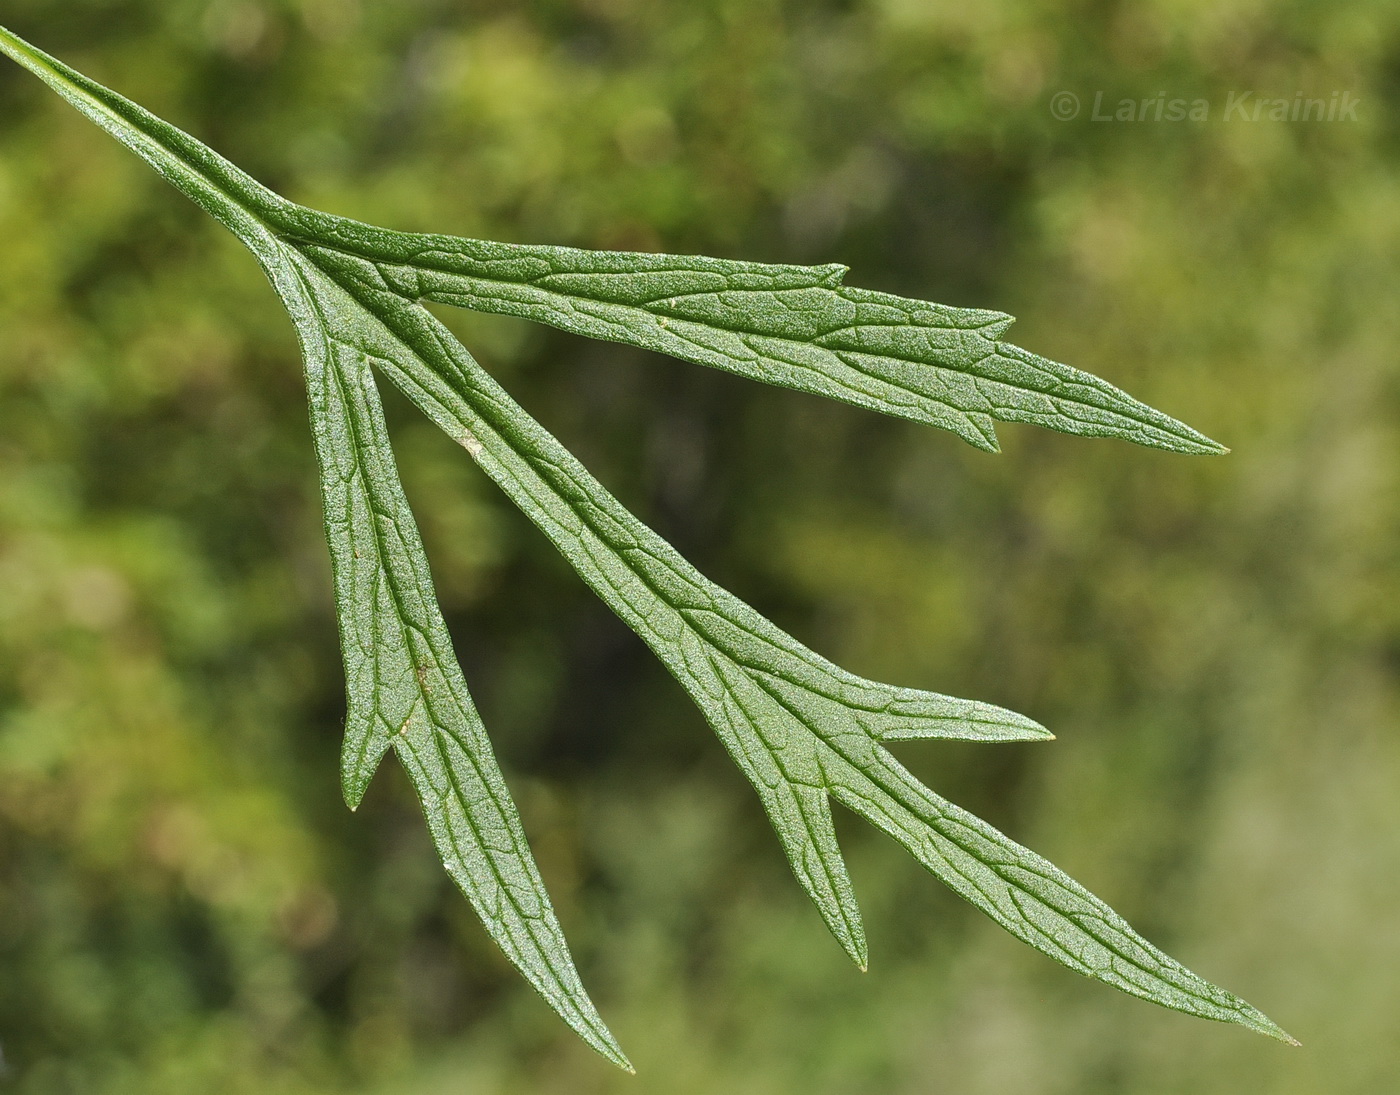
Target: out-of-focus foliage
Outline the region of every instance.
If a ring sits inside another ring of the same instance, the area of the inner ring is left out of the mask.
[[[488,318],[445,317],[533,412],[681,550],[810,645],[860,673],[1005,704],[1050,725],[1060,740],[1037,750],[909,743],[900,754],[959,800],[1071,870],[1171,952],[1259,1004],[1305,1042],[1300,1052],[1115,997],[1024,950],[936,886],[877,835],[842,826],[875,948],[870,975],[856,975],[794,886],[757,806],[677,687],[449,443],[400,406],[391,426],[459,649],[587,980],[642,1074],[632,1081],[592,1058],[512,976],[438,869],[406,781],[386,769],[355,818],[340,805],[336,776],[342,689],[294,336],[250,259],[147,169],[16,69],[0,69],[0,1050],[16,1092],[581,1092],[636,1086],[655,1092],[1369,1092],[1386,1090],[1400,1064],[1400,604],[1400,8],[1373,3],[1081,5],[584,0],[516,4],[331,0],[13,0],[4,18],[19,33],[188,129],[296,201],[387,225],[514,240],[850,263],[858,284],[1019,315],[1011,338],[1103,376],[1235,448],[1228,458],[1199,460],[1005,427],[998,458],[931,431],[690,366]],[[1355,120],[1321,124],[1221,118],[1231,91],[1361,99]],[[1095,93],[1208,99],[1208,123],[1093,123]],[[1060,123],[1048,106],[1060,89],[1081,96],[1080,117]]]

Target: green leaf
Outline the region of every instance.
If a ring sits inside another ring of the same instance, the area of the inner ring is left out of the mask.
[[[343,309],[343,296],[309,270],[303,280],[308,314],[298,315],[331,554],[349,697],[341,778],[348,803],[357,805],[382,754],[392,745],[415,786],[443,864],[501,948],[557,1012],[597,1050],[624,1068],[631,1067],[583,989],[483,726],[465,684],[434,594],[423,549],[394,465],[378,395],[367,360],[345,340],[358,337],[354,313]]]
[[[442,236],[399,233],[299,209],[288,228],[322,250],[328,237],[351,256],[371,260],[383,281],[405,296],[539,321],[570,332],[654,350],[775,385],[801,390],[949,430],[980,449],[998,450],[993,420],[1036,424],[1070,434],[1113,437],[1185,453],[1221,453],[1223,446],[1091,375],[998,340],[1014,320],[1004,313],[950,307],[842,285],[846,267],[776,265],[702,257],[515,245]]]
[[[567,450],[514,402],[420,303],[368,282],[369,263],[320,253],[305,259],[340,284],[374,323],[361,326],[357,348],[468,452],[550,539],[585,581],[648,644],[692,697],[757,791],[802,885],[845,950],[864,967],[867,953],[860,916],[833,829],[828,799],[834,798],[895,838],[928,870],[1019,938],[1072,969],[1136,996],[1201,1017],[1237,1023],[1288,1041],[1288,1036],[1254,1007],[1196,975],[1137,935],[1114,911],[1056,867],[922,785],[884,748],[884,742],[918,737],[1005,741],[1044,739],[1049,733],[1028,718],[993,706],[864,680],[824,660],[702,575],[607,492]]]
[[[1159,1004],[1292,1040],[1251,1005],[1201,979],[1141,938],[1110,908],[1048,862],[924,787],[890,755],[884,743],[917,737],[1022,742],[1050,737],[1036,722],[994,706],[865,680],[824,660],[702,575],[607,492],[574,457],[513,401],[421,303],[429,299],[526,316],[584,334],[639,345],[946,428],[987,449],[996,446],[991,419],[1035,422],[1072,433],[1111,435],[1177,451],[1220,452],[1216,444],[1100,380],[997,341],[1011,319],[842,287],[840,267],[782,267],[722,260],[518,246],[398,233],[295,207],[187,135],[0,29],[0,47],[151,164],[248,244],[286,305],[302,340],[350,695],[342,779],[348,802],[358,803],[379,760],[391,745],[413,780],[444,863],[504,951],[561,1016],[596,1049],[628,1067],[582,989],[442,622],[423,551],[396,472],[370,367],[378,369],[463,447],[685,687],[757,791],[800,882],[843,947],[863,968],[867,951],[858,908],[832,824],[833,797],[895,838],[929,870],[1013,934],[1072,969]]]

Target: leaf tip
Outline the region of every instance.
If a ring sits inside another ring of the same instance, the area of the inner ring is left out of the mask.
[[[1015,318],[1009,314],[998,313],[997,317],[980,328],[980,333],[985,337],[993,341],[999,341],[1015,323]]]
[[[1178,422],[1185,431],[1189,431],[1189,446],[1184,451],[1194,455],[1205,455],[1212,456],[1230,454],[1230,448]]]
[[[351,812],[356,812],[363,799],[367,789],[367,785],[357,785],[346,779],[342,779],[342,794],[344,802]]]
[[[1002,451],[999,443],[999,439],[992,421],[984,416],[979,415],[977,419],[973,419],[970,423],[969,428],[956,430],[958,436],[979,450],[993,454],[998,454]]]
[[[1039,742],[1055,740],[1055,735],[1047,728],[1033,719],[1010,710],[984,705],[994,714],[995,736],[987,739],[994,741],[1021,742]]]
[[[1255,1030],[1292,1047],[1301,1047],[1302,1043],[1263,1014],[1256,1011],[1251,1017],[1254,1021],[1249,1024]]]
[[[1039,742],[1055,740],[1055,735],[1046,727],[1033,719],[1007,710],[1006,714],[1015,718],[1007,718],[1007,736],[1009,740],[1028,742]]]
[[[341,775],[341,787],[343,799],[350,811],[356,812],[367,791],[377,764],[377,757],[375,763],[365,764],[362,756],[357,763],[343,763]]]
[[[352,705],[352,714],[347,719],[346,731],[341,750],[341,787],[344,800],[351,811],[355,811],[363,799],[384,754],[391,745],[389,736],[380,732],[366,729],[364,720],[354,718]]]
[[[1230,1017],[1232,1021],[1290,1046],[1298,1047],[1302,1044],[1266,1015],[1245,1001],[1236,999],[1235,1016]]]
[[[1155,420],[1151,423],[1160,432],[1156,441],[1145,441],[1139,438],[1132,438],[1140,443],[1155,447],[1170,449],[1184,454],[1213,456],[1227,454],[1230,449],[1181,421],[1143,405],[1146,412]],[[1162,432],[1168,436],[1162,437]]]
[[[1265,1019],[1265,1024],[1254,1025],[1254,1029],[1290,1047],[1301,1047],[1302,1043],[1287,1032],[1269,1020]]]
[[[555,1008],[571,1028],[582,1037],[586,1044],[618,1068],[631,1075],[636,1075],[636,1069],[621,1048],[617,1040],[595,1012],[591,1013],[591,1021],[578,1022],[579,1016],[565,1016]]]
[[[858,919],[854,921],[848,920],[842,922],[839,930],[823,909],[823,917],[826,917],[826,926],[830,928],[846,955],[861,973],[867,972],[871,958],[869,954],[869,946],[865,940],[865,931]],[[856,912],[854,917],[860,917],[860,913]]]

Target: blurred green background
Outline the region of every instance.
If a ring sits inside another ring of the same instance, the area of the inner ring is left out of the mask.
[[[1099,374],[1234,448],[1223,458],[1191,458],[1007,425],[998,457],[933,431],[703,369],[499,319],[448,315],[468,346],[623,499],[699,565],[823,654],[862,674],[1012,706],[1058,732],[1045,747],[909,743],[898,751],[933,786],[1062,865],[1188,965],[1256,1003],[1304,1042],[1302,1050],[1161,1010],[1065,972],[954,899],[892,844],[846,815],[838,820],[871,934],[871,973],[854,972],[793,880],[755,798],[677,686],[450,442],[386,391],[398,452],[461,656],[590,989],[641,1073],[632,1080],[590,1054],[512,972],[439,868],[406,778],[387,762],[357,816],[344,810],[336,783],[343,686],[295,340],[274,296],[240,246],[129,154],[12,64],[0,68],[0,1091],[31,1093],[1028,1093],[1389,1093],[1400,1089],[1400,193],[1400,7],[1390,3],[653,0],[6,0],[5,24],[200,137],[294,200],[394,227],[539,242],[852,265],[851,284],[1017,314],[1016,342]],[[1319,124],[1222,117],[1232,91],[1272,97],[1359,97],[1354,119]],[[1208,122],[1093,122],[1097,91],[1111,107],[1124,97],[1207,99]],[[1072,121],[1050,113],[1063,89],[1082,101]]]

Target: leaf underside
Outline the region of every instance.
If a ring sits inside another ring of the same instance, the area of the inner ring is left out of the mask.
[[[629,344],[947,429],[980,448],[996,450],[993,421],[1028,422],[1073,434],[1115,437],[1182,453],[1224,452],[1215,442],[1095,377],[999,341],[1012,319],[1001,313],[954,308],[843,286],[844,266],[783,266],[708,258],[516,245],[395,232],[295,206],[262,186],[199,142],[1,29],[0,47],[220,220],[251,249],[290,312],[302,343],[349,696],[341,779],[347,803],[358,805],[381,758],[391,747],[411,778],[445,867],[509,958],[563,1019],[604,1057],[631,1068],[584,991],[443,623],[421,542],[396,472],[374,378],[376,369],[465,449],[685,688],[758,794],[796,875],[841,946],[864,969],[867,949],[860,913],[833,827],[832,798],[892,836],[934,875],[1017,937],[1077,972],[1164,1006],[1292,1040],[1260,1011],[1194,974],[1137,935],[1120,916],[1053,865],[929,790],[893,758],[885,743],[916,738],[1030,742],[1051,736],[1031,719],[991,705],[862,679],[828,662],[704,576],[607,492],[567,450],[510,398],[424,306],[424,300],[519,316],[592,337]]]

